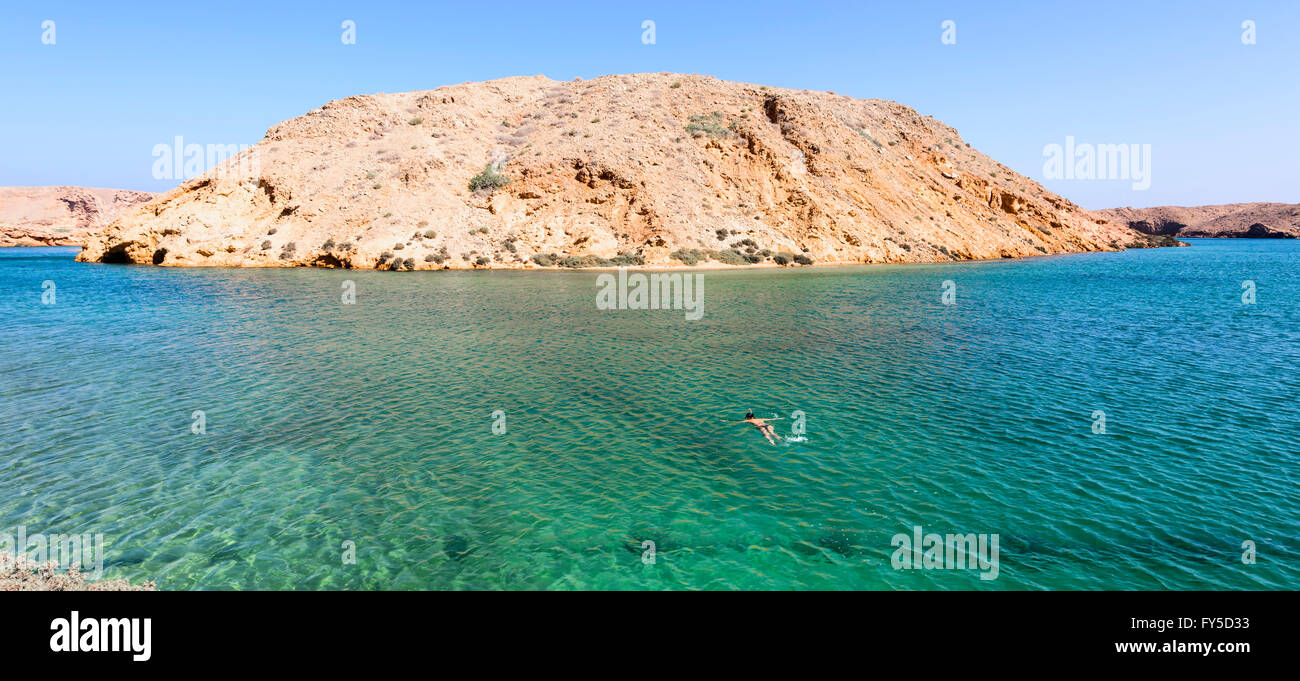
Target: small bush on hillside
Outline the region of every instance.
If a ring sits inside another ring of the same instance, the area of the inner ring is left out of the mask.
[[[773,260],[776,264],[784,266],[791,264],[795,258],[794,254],[786,252],[778,252],[773,256]]]
[[[794,260],[797,264],[802,265],[812,265],[813,261],[810,257],[806,255],[801,253],[794,256]]]
[[[621,252],[607,262],[611,265],[620,266],[638,266],[645,264],[645,258],[643,254],[628,252]]]
[[[669,254],[670,259],[678,260],[686,265],[695,265],[704,260],[708,260],[709,256],[708,252],[700,250],[690,249],[680,249]]]
[[[537,264],[541,266],[553,266],[556,262],[556,256],[545,253],[538,253],[533,255],[531,259]]]
[[[721,113],[716,111],[711,114],[690,116],[690,123],[685,127],[686,131],[694,137],[707,136],[714,139],[730,137],[733,133],[723,123],[723,117]]]
[[[438,253],[426,255],[425,260],[427,262],[432,262],[437,264],[441,264],[450,258],[447,248],[444,246],[440,248]]]
[[[580,268],[604,266],[608,265],[608,261],[594,255],[585,255],[581,256],[568,256],[559,261],[559,265],[568,268]]]
[[[730,265],[743,265],[748,263],[743,254],[733,249],[726,250],[716,250],[711,252],[711,258]]]
[[[510,178],[500,174],[490,164],[485,166],[484,170],[472,178],[469,183],[469,189],[475,192],[482,191],[486,191],[490,192],[507,185],[511,182]]]

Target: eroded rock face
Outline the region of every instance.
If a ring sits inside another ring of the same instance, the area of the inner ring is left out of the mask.
[[[72,246],[85,244],[90,234],[103,228],[129,208],[154,198],[152,193],[125,190],[57,186],[53,187],[0,187],[0,247],[15,246]]]
[[[449,86],[430,91],[349,97],[275,126],[254,149],[257,172],[211,172],[132,210],[89,243],[80,260],[178,266],[302,266],[410,269],[537,266],[533,262],[614,259],[648,265],[680,264],[673,251],[736,251],[751,261],[772,263],[776,253],[797,254],[821,263],[924,262],[1115,249],[1133,243],[1136,235],[1125,224],[1098,222],[1091,214],[968,147],[954,129],[897,103],[736,83],[696,75],[636,74],[563,83],[537,76]],[[494,176],[479,178],[489,188],[471,192],[470,180],[490,164],[510,182],[493,190]]]
[[[1300,204],[1268,203],[1240,203],[1191,207],[1169,206],[1146,208],[1117,208],[1093,212],[1103,219],[1117,221],[1145,234],[1177,236],[1191,238],[1204,237],[1255,238],[1300,238]]]

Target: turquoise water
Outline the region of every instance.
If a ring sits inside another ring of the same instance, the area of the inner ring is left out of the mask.
[[[910,589],[1271,589],[1300,587],[1300,242],[1197,240],[1187,248],[959,264],[704,272],[704,318],[688,322],[681,311],[597,310],[595,272],[380,273],[355,271],[171,269],[74,263],[72,249],[0,249],[0,532],[99,532],[105,535],[107,575],[156,580],[165,589],[686,588]],[[893,570],[891,538],[916,526],[938,533],[998,533],[999,577],[982,582],[976,570]],[[783,417],[777,432],[788,435],[794,410],[806,413],[807,441],[770,445],[738,420],[746,407]],[[356,282],[356,305],[339,304],[343,281]],[[1257,303],[1242,304],[1242,280],[1255,281]],[[945,279],[956,285],[956,305],[940,303]],[[1258,546],[1255,565],[1240,561],[1246,539]],[[191,433],[195,410],[206,412],[206,434]],[[644,539],[657,543],[654,564],[642,563]],[[57,285],[54,305],[40,301],[46,279]],[[493,411],[504,410],[506,433],[493,434]],[[1105,413],[1106,434],[1092,433],[1097,409]],[[355,542],[355,564],[342,560],[344,541]]]

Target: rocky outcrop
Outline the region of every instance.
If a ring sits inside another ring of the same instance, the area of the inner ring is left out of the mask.
[[[1174,236],[1190,238],[1203,237],[1247,238],[1300,238],[1300,204],[1270,203],[1240,203],[1191,207],[1167,206],[1147,208],[1116,208],[1093,212],[1103,219],[1117,221],[1145,234]]]
[[[0,247],[13,246],[68,246],[83,245],[91,234],[100,230],[132,206],[146,202],[155,196],[151,193],[125,190],[56,186],[52,187],[0,187]]]
[[[894,102],[729,82],[698,75],[638,74],[559,82],[538,75],[450,86],[422,92],[356,96],[336,101],[275,126],[245,156],[133,209],[88,244],[80,260],[179,266],[311,266],[398,269],[534,267],[543,264],[799,263],[930,262],[1117,249],[1148,243],[1123,224],[1105,222],[973,149],[949,126]]]

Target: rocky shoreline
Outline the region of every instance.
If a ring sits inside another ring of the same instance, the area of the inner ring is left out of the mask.
[[[153,581],[134,585],[127,580],[118,578],[98,580],[90,580],[74,565],[62,571],[54,562],[37,563],[24,555],[13,555],[8,552],[0,552],[0,591],[155,591],[157,586]]]
[[[1141,233],[1160,236],[1194,238],[1266,238],[1285,239],[1300,238],[1300,204],[1270,203],[1239,203],[1190,207],[1168,206],[1145,208],[1117,208],[1093,212],[1104,219],[1120,222]]]

